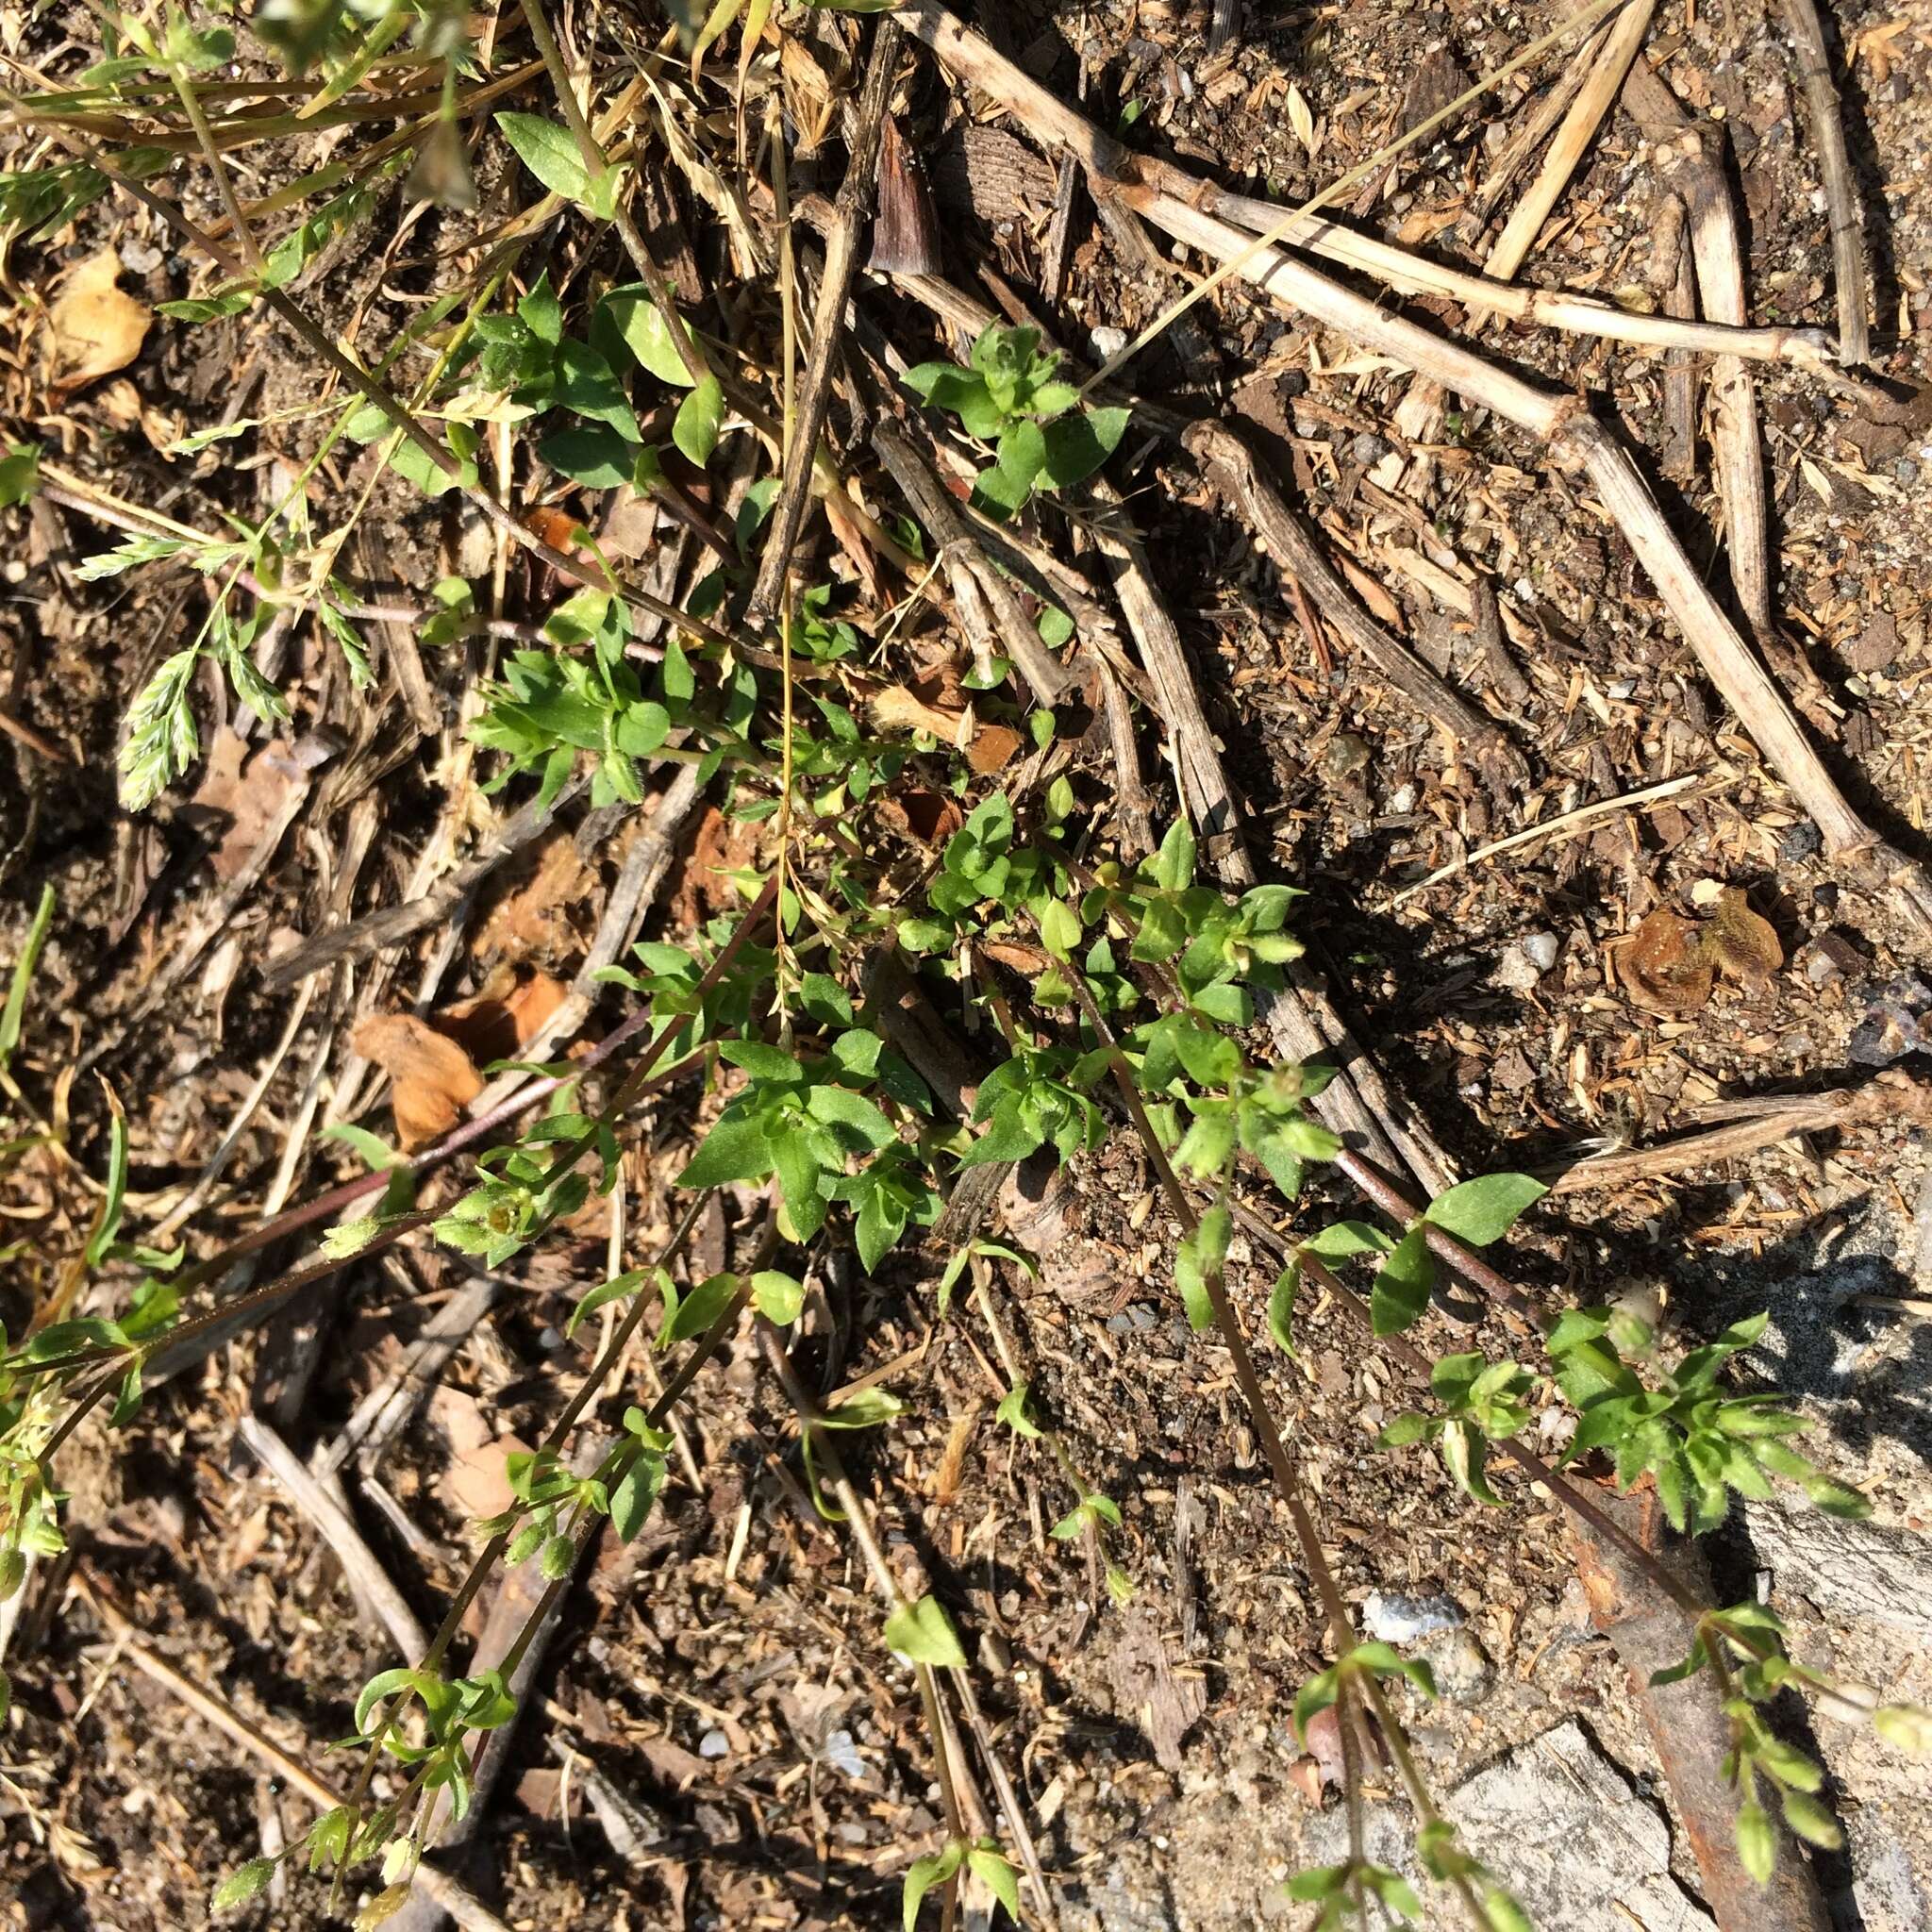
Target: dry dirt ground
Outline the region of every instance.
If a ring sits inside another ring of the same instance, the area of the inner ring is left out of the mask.
[[[1143,529],[1273,875],[1302,885],[1299,924],[1363,1042],[1468,1172],[1560,1161],[1706,1121],[1713,1102],[1924,1074],[1924,957],[1818,851],[1818,837],[1723,711],[1613,528],[1507,427],[1452,414],[1419,456],[1391,425],[1409,381],[1235,288],[1196,310],[1137,373],[1150,393],[1240,411],[1274,450],[1325,539],[1374,587],[1377,608],[1498,720],[1528,764],[1525,783],[1495,785],[1345,651],[1316,657],[1275,569],[1167,444],[1129,439],[1114,476]],[[897,1555],[915,1557],[970,1633],[986,1711],[1033,1821],[1067,1932],[1228,1932],[1300,1917],[1278,1894],[1291,1870],[1336,1853],[1336,1797],[1304,1757],[1289,1712],[1323,1659],[1225,1354],[1179,1320],[1170,1229],[1131,1134],[1006,1203],[1038,1276],[996,1266],[984,1299],[936,1320],[934,1267],[907,1260],[868,1282],[848,1257],[808,1324],[828,1389],[875,1372],[909,1406],[855,1457]],[[640,1543],[600,1554],[570,1598],[470,1870],[511,1925],[870,1927],[896,1924],[906,1862],[939,1828],[923,1719],[847,1541],[802,1505],[790,1413],[746,1340],[704,1372],[660,1514]],[[450,655],[412,695],[387,659],[374,701],[287,670],[375,788],[318,785],[260,882],[157,1011],[142,1010],[157,971],[223,905],[238,814],[261,808],[201,774],[133,821],[115,808],[111,760],[130,693],[195,617],[178,575],[88,585],[72,565],[105,541],[87,517],[44,500],[8,513],[0,707],[54,740],[58,764],[11,741],[0,833],[12,941],[44,882],[58,892],[22,1083],[44,1104],[58,1093],[84,1163],[101,1158],[104,1075],[132,1121],[136,1219],[158,1220],[279,1053],[264,1103],[215,1193],[204,1235],[259,1213],[283,1161],[308,1192],[344,1157],[313,1135],[342,1082],[358,1013],[406,1006],[443,935],[315,983],[302,1016],[261,965],[294,935],[399,899],[450,784],[448,708],[463,681]],[[243,1412],[263,1407],[303,1453],[328,1441],[437,1311],[474,1286],[450,1258],[411,1247],[345,1274],[320,1308],[279,1319],[183,1369],[118,1433],[83,1433],[62,1466],[79,1563],[43,1566],[11,1626],[16,1708],[0,1734],[0,1924],[149,1931],[202,1924],[213,1880],[313,1814],[258,1760],[132,1668],[79,1584],[109,1581],[141,1640],[324,1776],[358,1687],[394,1658],[306,1517],[238,1439]],[[1830,1533],[1803,1509],[1753,1508],[1716,1540],[1716,1574],[1732,1598],[1762,1593],[1790,1619],[1799,1656],[1932,1703],[1932,1159],[1904,1104],[1842,1138],[1553,1198],[1514,1242],[1511,1266],[1532,1290],[1573,1302],[1661,1292],[1687,1338],[1769,1306],[1748,1373],[1790,1391],[1833,1474],[1866,1491],[1874,1527]],[[1626,1681],[1591,1628],[1557,1510],[1520,1492],[1505,1512],[1461,1499],[1424,1452],[1379,1454],[1374,1432],[1415,1396],[1312,1305],[1269,1383],[1320,1503],[1323,1533],[1350,1602],[1414,1597],[1442,1703],[1410,1711],[1430,1774],[1544,1924],[1662,1929],[1708,1923]],[[1785,633],[1818,687],[1833,768],[1903,847],[1924,857],[1931,725],[1932,5],[1841,6],[1835,13],[1875,282],[1876,358],[1896,407],[1864,413],[1787,370],[1761,384]],[[988,8],[1002,44],[1065,98],[1224,181],[1292,201],[1557,18],[1549,5],[1254,8],[1227,52],[1206,53],[1206,11],[1157,0]],[[511,1271],[379,1473],[351,1483],[363,1529],[408,1599],[432,1624],[459,1577],[506,1448],[536,1441],[588,1357],[560,1332],[574,1289],[604,1264],[608,1223]],[[14,430],[50,439],[62,461],[127,498],[204,524],[257,508],[301,454],[303,426],[164,460],[156,442],[311,394],[310,373],[260,322],[158,327],[113,380],[55,403],[25,335],[7,382]],[[1757,319],[1830,324],[1829,251],[1812,145],[1774,8],[1664,6],[1651,31],[1672,86],[1729,128]],[[1005,122],[972,128],[924,56],[906,97],[962,285],[984,265],[1035,301],[1055,174]],[[1818,1863],[1835,1924],[1889,1932],[1932,1924],[1932,1783],[1861,1733],[1820,1719],[1815,1740],[1848,1850]],[[1668,227],[1655,162],[1613,116],[1527,273],[1553,287],[1657,294]],[[1756,988],[1723,981],[1707,1006],[1646,1013],[1625,995],[1610,942],[1742,887],[1776,930],[1786,964]],[[1357,218],[1407,242],[1468,260],[1458,221],[1547,62],[1374,183]],[[1046,1534],[1073,1495],[1040,1452],[994,1425],[1003,1347],[1087,1478],[1119,1500],[1131,1603],[1110,1602],[1093,1551]],[[1491,330],[1531,369],[1606,398],[1656,474],[1667,372],[1659,358],[1508,327]],[[1072,347],[1135,329],[1177,285],[1129,264],[1077,201],[1064,291],[1045,311]],[[106,245],[148,301],[180,295],[186,267],[125,205],[8,257],[12,278],[42,287]],[[381,486],[378,555],[351,575],[420,589],[448,567],[474,568],[475,533]],[[515,951],[527,969],[578,958],[624,855],[606,823]],[[689,1089],[642,1120],[627,1239],[641,1254],[668,1224],[666,1183],[694,1135]],[[1401,896],[1484,841],[1687,774],[1697,782],[1648,811],[1621,809]],[[337,264],[318,301],[378,301],[384,273],[420,269],[434,225]],[[481,933],[528,874],[498,878],[450,934],[439,1001],[483,983]],[[291,1871],[240,1924],[333,1924],[325,1889]],[[1701,562],[1721,566],[1707,449],[1672,512]],[[59,1246],[55,1183],[16,1170],[7,1208],[26,1239]],[[701,1229],[700,1254],[728,1266],[751,1241],[751,1207]],[[1274,1271],[1238,1242],[1230,1286],[1252,1317]],[[908,345],[931,328],[879,283],[861,293]],[[38,1274],[0,1275],[10,1332],[31,1312]],[[689,860],[663,924],[704,904],[704,861]],[[1489,648],[1471,619],[1479,585],[1510,618]]]

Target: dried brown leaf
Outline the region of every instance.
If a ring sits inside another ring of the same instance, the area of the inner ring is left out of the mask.
[[[974,723],[971,702],[962,700],[953,680],[928,677],[913,685],[892,685],[877,691],[870,700],[874,724],[883,730],[924,731],[956,749],[965,750],[973,741]]]
[[[715,807],[708,805],[699,815],[672,904],[674,916],[679,924],[696,926],[711,916],[735,909],[741,902],[727,874],[752,863],[757,856],[759,829],[756,824],[727,817]]]
[[[1659,1012],[1686,1012],[1699,1009],[1709,1000],[1715,971],[1703,947],[1697,924],[1660,908],[1649,914],[1621,947],[1617,964],[1625,985],[1641,1004]]]
[[[465,1106],[481,1092],[484,1084],[468,1052],[424,1019],[408,1014],[371,1015],[357,1027],[350,1041],[354,1050],[390,1074],[393,1085],[392,1106],[398,1140],[406,1152],[430,1142],[456,1125]]]
[[[570,949],[576,938],[568,914],[586,899],[596,883],[595,873],[582,863],[569,832],[557,832],[543,844],[530,878],[497,905],[480,930],[475,951],[481,957],[502,954],[514,960],[534,953],[553,954]]]
[[[429,1024],[457,1043],[480,1066],[516,1058],[568,997],[566,988],[550,974],[536,970],[521,975],[507,965],[498,967],[476,995],[436,1013]]]
[[[50,312],[52,333],[50,379],[56,388],[69,391],[129,365],[139,354],[153,318],[146,305],[119,289],[116,283],[120,266],[117,251],[110,245],[74,269]]]
[[[924,788],[881,794],[878,807],[883,816],[907,836],[929,847],[941,845],[963,825],[964,814],[957,802],[944,794]]]
[[[1019,733],[1003,724],[982,723],[976,718],[971,697],[950,666],[911,684],[889,686],[874,693],[870,701],[874,722],[882,730],[924,731],[962,753],[974,774],[986,777],[1005,768],[1024,743]]]
[[[288,757],[287,743],[265,746],[242,769],[248,741],[225,726],[217,733],[210,744],[201,781],[191,803],[190,812],[220,815],[226,826],[209,859],[212,871],[225,884],[243,871],[272,824],[281,817],[291,786],[300,782],[300,773]]]

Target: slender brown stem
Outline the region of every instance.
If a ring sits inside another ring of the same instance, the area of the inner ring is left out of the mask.
[[[827,237],[805,379],[799,393],[789,447],[792,454],[747,608],[747,624],[761,629],[775,609],[808,501],[815,454],[829,408],[834,364],[843,331],[844,312],[858,263],[860,236],[873,204],[884,113],[904,38],[899,24],[888,14],[879,21],[858,100],[846,173],[837,199],[834,224]]]
[[[761,1315],[757,1324],[762,1352],[795,1415],[802,1432],[811,1439],[814,1457],[848,1522],[880,1597],[890,1613],[907,1607],[907,1601],[878,1542],[864,1502],[844,1467],[832,1432],[824,1428],[824,1412],[800,1379],[774,1326]],[[949,1838],[958,1841],[966,1837],[963,1805],[947,1741],[949,1731],[942,1719],[935,1674],[928,1664],[915,1661],[913,1668],[933,1745],[935,1766]],[[948,1916],[957,1891],[957,1873],[947,1886]]]
[[[1840,345],[1845,361],[1857,368],[1870,361],[1868,283],[1862,225],[1845,142],[1838,89],[1815,0],[1780,0],[1780,8],[1790,38],[1818,150],[1830,226]]]

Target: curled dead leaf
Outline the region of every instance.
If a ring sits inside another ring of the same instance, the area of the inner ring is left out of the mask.
[[[963,754],[975,775],[988,776],[1003,769],[1023,747],[1021,734],[1005,725],[979,722],[970,695],[959,683],[957,674],[948,667],[908,685],[892,685],[875,691],[869,700],[874,724],[882,731],[901,730],[924,732]]]
[[[1659,1012],[1687,1012],[1700,1009],[1709,999],[1714,978],[1713,963],[1704,951],[1697,924],[1661,908],[1648,914],[1632,936],[1623,942],[1616,958],[1621,977],[1639,1004]]]
[[[1053,962],[1051,957],[1041,948],[1022,942],[990,940],[979,942],[976,950],[986,958],[1017,973],[1036,976],[1049,971]]]
[[[406,1153],[429,1143],[453,1128],[485,1086],[477,1065],[515,1058],[568,996],[564,986],[544,973],[520,976],[506,965],[498,969],[478,994],[426,1019],[408,1014],[371,1015],[357,1027],[351,1041],[353,1049],[389,1073],[392,1083],[392,1108],[399,1143]]]
[[[217,877],[225,884],[240,875],[268,830],[284,812],[291,787],[302,780],[290,761],[288,744],[262,747],[249,759],[247,741],[225,726],[216,733],[210,745],[201,779],[188,810],[195,820],[205,816],[211,829],[218,823],[225,827],[208,860]]]
[[[938,677],[924,679],[913,685],[892,685],[879,690],[870,698],[874,723],[882,730],[925,731],[944,744],[963,751],[972,741],[975,723],[971,703],[965,699],[953,680]]]
[[[465,1048],[423,1019],[407,1013],[368,1016],[356,1029],[350,1041],[354,1050],[390,1074],[392,1084],[392,1108],[399,1143],[406,1153],[431,1142],[456,1125],[464,1108],[481,1092],[484,1084]]]
[[[520,974],[507,964],[496,968],[476,995],[439,1011],[430,1021],[437,1030],[461,1046],[479,1067],[516,1058],[568,998],[566,988],[553,976],[539,970]]]
[[[1743,890],[1728,888],[1716,891],[1711,920],[1701,924],[1662,908],[1651,912],[1618,950],[1618,974],[1640,1004],[1661,1012],[1689,1012],[1702,1008],[1708,1000],[1719,971],[1755,990],[1761,988],[1783,964],[1782,947],[1771,924],[1752,909]]]
[[[922,789],[883,793],[878,801],[882,815],[907,836],[929,847],[941,845],[964,824],[964,814],[958,803],[941,792]]]
[[[130,364],[140,353],[153,317],[147,306],[116,286],[120,264],[116,250],[110,245],[74,269],[51,309],[50,383],[57,389],[71,391]]]
[[[1761,988],[1783,964],[1782,947],[1771,924],[1751,908],[1745,891],[1732,887],[1722,891],[1704,937],[1705,950],[1720,970],[1754,990]]]

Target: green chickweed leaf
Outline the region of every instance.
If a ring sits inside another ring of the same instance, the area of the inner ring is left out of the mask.
[[[1488,1246],[1502,1237],[1525,1209],[1548,1191],[1545,1186],[1524,1174],[1502,1173],[1481,1176],[1451,1188],[1429,1204],[1424,1218],[1474,1247]]]
[[[964,1669],[968,1660],[944,1608],[929,1593],[911,1604],[902,1604],[887,1620],[884,1633],[889,1648],[907,1661],[941,1668]]]
[[[277,1860],[270,1857],[258,1857],[248,1861],[230,1874],[214,1891],[210,1900],[210,1910],[225,1911],[252,1900],[266,1888],[275,1872]]]
[[[1197,1333],[1213,1324],[1214,1309],[1208,1288],[1209,1279],[1220,1273],[1224,1263],[1232,1233],[1232,1214],[1225,1203],[1216,1203],[1183,1240],[1175,1253],[1174,1274],[1191,1327]]]
[[[1024,1438],[1037,1441],[1042,1433],[1026,1413],[1030,1385],[1024,1379],[1015,1382],[996,1408],[996,1420]]]
[[[927,1892],[949,1882],[961,1866],[966,1851],[964,1844],[956,1840],[940,1853],[916,1859],[907,1871],[902,1894],[902,1932],[914,1932],[922,1904]]]

